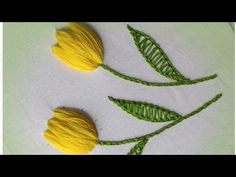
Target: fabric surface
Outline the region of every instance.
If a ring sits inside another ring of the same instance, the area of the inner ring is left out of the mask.
[[[4,51],[3,55],[4,85],[4,124],[3,140],[4,154],[61,154],[44,140],[42,134],[46,127],[46,121],[52,117],[52,109],[61,106],[84,109],[95,122],[101,140],[118,140],[143,135],[151,132],[161,127],[167,123],[152,123],[139,120],[129,115],[110,102],[106,96],[125,99],[145,101],[156,104],[177,112],[183,115],[188,114],[219,93],[223,93],[223,97],[207,109],[157,136],[149,140],[143,151],[143,154],[234,154],[234,32],[230,23],[128,23],[133,27],[150,35],[157,41],[170,58],[175,67],[187,77],[194,79],[214,74],[219,74],[216,79],[194,85],[173,87],[148,87],[123,80],[110,74],[101,67],[94,72],[86,73],[73,70],[65,66],[52,55],[50,48],[56,41],[54,37],[55,29],[65,26],[67,23],[4,23]],[[127,23],[90,23],[100,36],[104,45],[104,63],[124,74],[149,81],[170,81],[154,71],[145,61],[134,44],[133,40],[126,27]],[[89,154],[126,154],[135,143],[117,146],[98,146]]]

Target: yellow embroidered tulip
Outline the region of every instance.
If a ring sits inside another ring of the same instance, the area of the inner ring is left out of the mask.
[[[81,71],[92,71],[98,68],[101,63],[102,65],[103,61],[103,46],[102,42],[100,38],[92,28],[87,25],[83,23],[69,23],[68,27],[56,31],[56,36],[58,43],[53,46],[52,47],[52,53],[61,61],[68,66],[74,69]]]
[[[44,132],[44,136],[51,145],[52,145],[59,150],[65,153],[72,154],[87,154],[91,151],[92,151],[98,142],[98,137],[95,125],[94,124],[90,119],[80,112],[76,110],[64,108],[57,108],[53,110],[53,113],[54,117],[49,120],[47,126],[48,124],[48,129]]]

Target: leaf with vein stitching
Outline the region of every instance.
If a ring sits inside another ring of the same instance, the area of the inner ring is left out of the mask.
[[[131,149],[128,153],[127,155],[141,155],[143,150],[145,146],[148,141],[148,140],[149,139],[145,138],[139,142],[132,148]]]
[[[159,44],[156,43],[155,40],[148,35],[143,32],[137,30],[128,25],[127,26],[127,27],[132,35],[136,45],[138,48],[140,52],[153,69],[157,70],[156,71],[164,76],[177,81],[189,80],[184,76],[174,67],[169,58],[162,49]]]
[[[110,96],[108,96],[109,100],[116,104],[117,105],[125,111],[130,114],[139,119],[151,122],[165,122],[170,121],[183,119],[183,116],[173,111],[169,110],[166,108],[160,107],[160,106],[149,103],[144,102],[127,100],[121,99],[117,99]]]

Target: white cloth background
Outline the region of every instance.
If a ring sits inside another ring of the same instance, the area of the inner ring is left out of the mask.
[[[55,43],[54,32],[56,28],[63,27],[67,23],[4,23],[4,154],[61,154],[42,138],[42,133],[46,128],[46,122],[52,115],[51,110],[56,107],[62,106],[80,108],[89,114],[96,123],[100,140],[119,140],[146,134],[162,126],[166,123],[152,123],[139,120],[127,114],[107,99],[109,95],[118,98],[150,102],[170,109],[184,115],[194,110],[219,93],[223,93],[223,97],[217,102],[199,114],[194,116],[150,140],[144,150],[142,154],[234,154],[234,33],[228,23],[129,23],[134,27],[152,36],[161,46],[168,55],[176,68],[189,78],[194,79],[218,73],[217,79],[195,85],[174,87],[149,87],[128,82],[114,76],[100,68],[94,72],[88,73],[78,72],[66,67],[51,54],[50,47]],[[90,23],[100,35],[104,44],[104,63],[122,73],[149,81],[170,81],[154,71],[144,60],[138,51],[126,27],[127,23]],[[90,154],[126,154],[134,144],[127,144],[119,146],[97,146]]]

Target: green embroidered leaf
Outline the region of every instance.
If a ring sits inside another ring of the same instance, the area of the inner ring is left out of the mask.
[[[146,60],[156,71],[164,76],[177,81],[189,80],[178,71],[173,65],[168,57],[161,48],[159,44],[156,43],[154,39],[153,39],[148,35],[142,32],[135,29],[128,25],[127,27],[132,35],[136,45],[138,48],[140,52]]]
[[[184,117],[175,112],[159,106],[150,103],[135,101],[119,99],[114,98],[109,96],[108,99],[117,105],[125,111],[130,114],[139,119],[151,122],[165,122],[167,121],[180,120]]]
[[[144,147],[148,141],[149,140],[145,138],[138,143],[129,151],[127,155],[141,155],[144,148]]]

